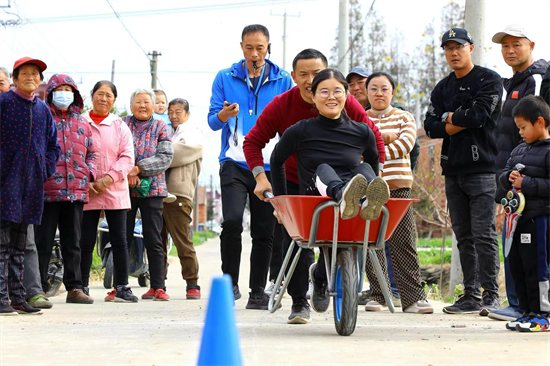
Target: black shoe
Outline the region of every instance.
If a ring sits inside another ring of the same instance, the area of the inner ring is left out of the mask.
[[[134,295],[129,287],[123,286],[118,286],[116,292],[115,299],[114,297],[114,302],[132,303],[136,303],[138,302],[138,298]]]
[[[496,310],[500,308],[500,300],[498,294],[499,293],[491,293],[487,291],[484,291],[482,297],[482,305],[480,310],[479,313],[480,316],[488,316],[490,312]]]
[[[268,310],[269,299],[270,297],[262,290],[261,292],[255,293],[250,292],[249,295],[249,299],[247,304],[245,308],[248,309],[264,310]],[[282,306],[280,303],[278,309]]]
[[[287,324],[307,324],[311,322],[310,309],[309,303],[304,299],[302,299],[293,304],[291,309],[291,313],[288,319]]]
[[[452,305],[443,308],[443,312],[450,314],[459,314],[478,313],[481,308],[481,298],[478,297],[472,294],[467,293],[460,296],[458,300]]]
[[[315,279],[314,274],[317,264],[318,263],[313,263],[309,269],[309,273],[310,279],[313,285],[313,289],[310,300],[311,302],[311,306],[316,312],[321,313],[325,312],[328,308],[330,301],[330,299],[326,292],[327,292],[327,283],[318,281]]]
[[[233,285],[233,288],[234,300],[239,300],[242,296],[242,294],[240,293],[238,285]]]
[[[369,288],[369,290],[363,291],[362,292],[358,299],[358,305],[366,305],[369,301],[373,300],[372,297],[372,292]]]
[[[84,293],[85,294],[88,296],[90,296],[89,287],[85,286],[82,288],[82,290]]]
[[[0,316],[17,316],[18,314],[18,313],[13,307],[8,304],[1,304],[0,302]]]
[[[12,308],[18,313],[20,314],[31,315],[40,315],[44,313],[40,310],[42,309],[35,308],[31,306],[25,301],[25,302],[18,304],[12,304]]]

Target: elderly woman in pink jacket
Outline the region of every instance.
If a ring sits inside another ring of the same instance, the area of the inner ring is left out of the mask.
[[[107,221],[110,228],[110,237],[112,248],[114,268],[114,289],[105,297],[105,301],[112,302],[137,302],[138,298],[134,296],[128,285],[128,250],[126,232],[127,211],[131,206],[127,176],[134,165],[134,147],[131,133],[127,125],[117,116],[110,113],[117,96],[117,90],[114,84],[108,81],[99,81],[92,90],[92,97],[93,109],[83,115],[91,126],[94,145],[98,146],[97,171],[95,181],[90,184],[90,202],[84,206],[82,226],[82,252],[81,269],[83,280],[84,290],[87,291],[94,247],[96,242],[98,222],[101,210],[104,210]]]

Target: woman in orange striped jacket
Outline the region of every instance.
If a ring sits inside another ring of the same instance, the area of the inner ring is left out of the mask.
[[[367,112],[369,117],[376,125],[382,134],[385,145],[386,160],[380,174],[387,183],[390,189],[391,198],[410,198],[413,179],[409,154],[414,146],[416,138],[416,122],[410,113],[391,106],[391,102],[395,91],[395,82],[389,74],[377,71],[369,76],[366,83],[367,94],[371,107]],[[418,256],[416,249],[416,230],[411,207],[406,214],[388,241],[397,286],[401,299],[401,305],[404,312],[409,313],[428,314],[433,313],[433,307],[427,302],[421,280]],[[373,300],[369,301],[365,307],[366,311],[381,311],[385,303],[371,263],[367,260],[366,268],[368,277],[371,284]],[[387,262],[383,251],[379,251],[378,256],[384,269]]]

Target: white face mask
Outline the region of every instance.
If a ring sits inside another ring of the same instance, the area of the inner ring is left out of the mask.
[[[68,108],[73,102],[74,100],[74,93],[69,91],[54,91],[52,101],[55,106],[62,109]]]

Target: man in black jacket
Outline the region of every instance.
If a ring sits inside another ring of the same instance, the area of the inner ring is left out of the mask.
[[[502,80],[505,92],[505,100],[497,123],[498,127],[498,136],[497,145],[498,153],[496,162],[497,174],[497,182],[500,171],[504,168],[512,150],[522,142],[521,136],[512,116],[513,109],[524,96],[531,95],[540,95],[543,76],[548,68],[548,62],[542,59],[537,61],[533,59],[532,54],[535,44],[532,34],[528,34],[525,26],[518,24],[508,25],[503,31],[497,33],[493,36],[492,41],[501,45],[503,60],[512,68],[513,74],[512,78]],[[510,271],[508,258],[504,258],[506,292],[509,306],[505,308],[492,311],[489,315],[491,319],[510,321],[518,318],[523,314],[520,310]],[[497,183],[497,192],[495,200],[498,205],[507,192]],[[503,247],[505,241],[502,239]]]
[[[541,89],[541,95],[548,104],[550,105],[550,67],[549,67],[546,72],[543,78]]]
[[[454,304],[443,309],[447,314],[489,312],[499,307],[498,286],[498,276],[500,264],[497,237],[495,226],[495,207],[494,197],[496,190],[495,169],[496,143],[496,121],[499,114],[502,95],[501,77],[492,70],[472,64],[471,56],[474,49],[473,41],[467,31],[461,28],[453,28],[443,34],[441,45],[445,52],[446,61],[454,71],[437,84],[431,95],[431,101],[424,123],[425,131],[430,138],[443,138],[441,157],[442,173],[445,177],[445,188],[453,229],[456,236],[464,279],[464,293]],[[484,289],[482,297],[480,286]]]

